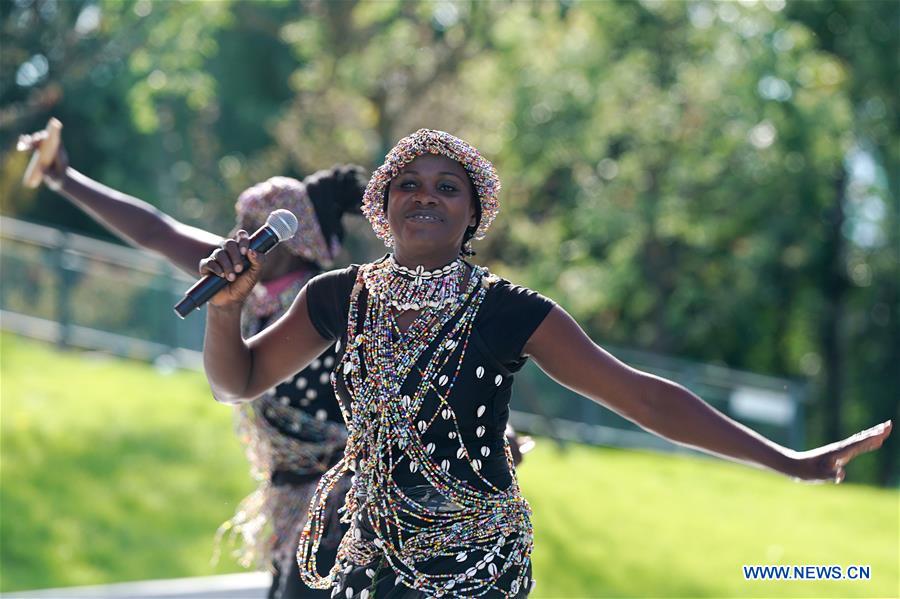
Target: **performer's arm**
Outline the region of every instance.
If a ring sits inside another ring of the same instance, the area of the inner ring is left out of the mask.
[[[846,463],[858,454],[877,449],[891,431],[890,421],[869,429],[845,440],[809,451],[799,452],[781,446],[717,411],[697,396],[676,383],[629,367],[595,344],[562,308],[555,306],[526,344],[525,350],[546,373],[563,385],[607,407],[651,432],[675,442],[739,461],[768,468],[799,479],[817,481],[842,481]]]
[[[219,246],[223,239],[209,232],[183,224],[146,202],[103,185],[69,166],[66,152],[61,143],[53,163],[44,173],[44,182],[108,229],[135,245],[161,254],[179,268],[192,276],[196,275],[199,262]],[[39,133],[26,138],[32,149],[39,147],[43,138],[43,134]]]
[[[248,340],[243,339],[240,330],[240,316],[241,306],[258,280],[261,258],[247,248],[247,232],[239,231],[235,240],[228,240],[208,258],[201,262],[201,273],[226,277],[231,283],[210,300],[207,312],[206,331],[203,350],[205,371],[214,396],[217,400],[228,403],[237,403],[253,399],[304,368],[324,351],[331,342],[321,337],[310,320],[307,304],[306,288],[302,289],[287,312],[271,326]],[[247,255],[252,265],[242,274],[241,254]]]

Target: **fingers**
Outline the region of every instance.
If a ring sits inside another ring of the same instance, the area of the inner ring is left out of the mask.
[[[222,278],[230,283],[209,300],[211,305],[220,306],[242,304],[250,294],[258,281],[264,257],[249,248],[249,238],[246,231],[240,230],[233,239],[228,239],[207,258],[200,261],[199,268],[201,274],[211,274]]]
[[[217,249],[207,258],[200,261],[198,269],[201,275],[211,274],[225,278],[225,271],[219,262],[218,258],[222,250],[221,249]]]
[[[249,248],[249,233],[243,229],[239,229],[236,235],[236,239],[240,255],[242,256],[246,255]]]
[[[199,270],[201,274],[214,274],[231,282],[236,280],[238,275],[245,271],[244,260],[245,256],[250,263],[250,270],[257,270],[262,266],[258,253],[250,249],[249,242],[249,234],[244,230],[239,230],[233,239],[228,239],[223,242],[221,247],[217,249],[207,258],[200,261]]]
[[[878,449],[889,435],[892,429],[892,421],[887,421],[860,432],[839,443],[827,461],[827,467],[829,471],[825,476],[839,483],[844,479],[846,474],[845,467],[850,461],[859,455]]]
[[[866,436],[877,436],[885,439],[890,433],[892,429],[892,420],[888,420],[863,431],[858,434]]]
[[[31,134],[24,134],[19,136],[16,147],[17,151],[32,151],[40,147],[41,142],[47,138],[48,134],[46,130],[42,130]]]
[[[57,191],[61,189],[68,165],[68,157],[61,143],[57,140],[55,146],[55,152],[53,151],[54,143],[48,142],[51,132],[45,129],[34,133],[20,135],[17,142],[16,150],[26,152],[40,152],[45,143],[52,154],[38,159],[42,162],[36,166],[41,173],[41,178],[48,187]]]
[[[250,271],[256,272],[261,268],[262,264],[258,253],[254,250],[248,248],[246,255],[250,263]]]
[[[892,421],[887,421],[860,432],[845,440],[842,448],[845,452],[851,458],[857,455],[880,448],[884,441],[889,435],[892,429]]]
[[[838,455],[840,456],[833,456],[829,463],[828,471],[825,475],[824,478],[832,480],[836,484],[838,484],[844,480],[846,473],[844,467],[850,459],[845,456]]]
[[[201,275],[210,273],[223,278],[231,282],[236,280],[236,267],[229,251],[225,246],[229,243],[234,244],[234,240],[228,240],[222,247],[216,250],[207,258],[201,261],[200,266]]]
[[[223,244],[224,254],[222,258],[223,267],[225,267],[226,277],[229,281],[235,280],[235,273],[239,274],[244,270],[242,253],[240,249],[237,239],[229,239]],[[242,230],[237,233],[237,238],[240,239],[242,232],[245,238],[247,233]]]

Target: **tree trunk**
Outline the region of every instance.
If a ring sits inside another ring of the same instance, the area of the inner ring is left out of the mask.
[[[834,197],[833,204],[826,214],[826,237],[822,262],[823,274],[822,294],[825,305],[821,327],[821,349],[824,371],[823,405],[825,410],[823,424],[823,431],[826,442],[836,441],[843,436],[843,397],[845,377],[841,333],[845,297],[848,290],[848,283],[845,271],[845,239],[842,231],[845,220],[844,206],[846,173],[842,168],[841,173],[834,182]]]

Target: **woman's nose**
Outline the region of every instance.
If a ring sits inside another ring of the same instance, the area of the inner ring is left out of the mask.
[[[415,194],[413,201],[417,203],[422,205],[431,204],[436,204],[437,200],[433,195],[427,192],[422,191]]]

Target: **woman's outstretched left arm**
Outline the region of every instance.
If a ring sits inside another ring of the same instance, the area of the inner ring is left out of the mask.
[[[648,430],[671,441],[735,460],[768,468],[798,479],[813,481],[841,481],[844,476],[844,466],[855,456],[878,448],[890,433],[892,423],[886,422],[841,441],[809,451],[795,451],[779,445],[719,412],[690,391],[673,382],[629,367],[595,344],[562,308],[556,305],[526,343],[525,350],[546,373],[559,383],[599,403]]]

